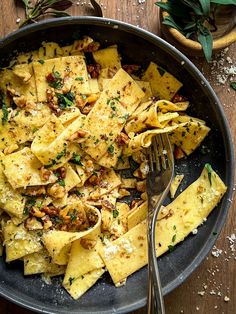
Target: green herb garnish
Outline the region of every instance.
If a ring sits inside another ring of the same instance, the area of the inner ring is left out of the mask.
[[[112,211],[113,217],[113,218],[117,218],[119,215],[119,211],[115,209],[115,210]]]
[[[67,146],[68,145],[64,144],[64,149],[59,153],[58,154],[56,157],[57,161],[58,160],[65,156],[66,154],[66,150]]]
[[[69,277],[69,281],[70,287],[75,279],[74,277]]]
[[[75,80],[78,81],[83,81],[83,77],[76,77]]]
[[[174,246],[173,245],[169,245],[168,248],[171,253],[174,249]]]
[[[173,244],[176,240],[176,234],[174,234],[172,238],[172,239]]]
[[[81,162],[81,156],[75,153],[73,153],[73,155],[70,161],[71,162],[78,165],[83,166],[83,164]]]
[[[74,105],[73,101],[75,100],[75,96],[74,93],[70,92],[69,92],[66,94],[56,93],[56,95],[58,98],[58,102],[59,108],[63,110],[68,108],[69,107],[75,106]]]
[[[24,215],[28,215],[31,209],[36,203],[36,199],[34,197],[30,197],[28,198],[27,198],[24,209],[24,212],[23,210]]]
[[[52,72],[49,77],[47,77],[48,84],[49,86],[54,88],[57,89],[61,89],[63,86],[63,79],[61,77],[60,73],[58,71],[54,71],[54,70],[53,68]]]
[[[65,187],[65,183],[64,179],[59,179],[57,182],[60,186]]]
[[[213,170],[210,164],[208,163],[206,164],[205,165],[206,170],[207,168],[209,183],[210,181],[210,185],[212,185],[212,174]]]
[[[8,113],[8,108],[5,103],[6,102],[2,102],[2,114],[3,112],[2,121],[2,125],[4,125],[8,122],[9,112]]]
[[[107,150],[110,154],[114,154],[114,147],[115,146],[111,145],[107,148]]]
[[[45,62],[45,61],[41,59],[37,61],[41,64],[44,64]]]

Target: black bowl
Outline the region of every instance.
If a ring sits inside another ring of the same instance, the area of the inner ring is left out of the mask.
[[[9,58],[17,51],[24,52],[39,48],[42,41],[55,41],[62,44],[70,43],[80,35],[88,35],[101,42],[104,47],[113,44],[117,44],[125,62],[140,64],[144,67],[151,61],[156,62],[182,81],[184,85],[182,93],[188,97],[192,104],[188,113],[205,120],[212,130],[204,143],[209,149],[209,153],[204,155],[199,148],[185,161],[178,162],[176,166],[177,170],[185,173],[184,188],[197,178],[206,162],[211,163],[228,187],[227,191],[221,202],[209,217],[206,223],[200,227],[196,236],[190,235],[185,241],[178,245],[174,251],[163,256],[158,260],[164,294],[168,293],[178,286],[190,275],[203,260],[212,248],[225,221],[233,189],[234,159],[233,144],[228,124],[219,101],[209,84],[197,68],[182,54],[176,49],[160,38],[148,32],[128,24],[112,20],[89,17],[73,17],[46,21],[35,25],[26,27],[8,36],[0,42],[0,66],[7,65]],[[38,276],[24,277],[21,262],[14,262],[8,265],[1,258],[0,263],[0,295],[18,304],[39,312],[48,313],[125,313],[145,305],[147,288],[147,271],[145,267],[128,278],[126,286],[116,289],[107,275],[98,281],[96,285],[77,301],[72,300],[60,285],[61,279],[53,279],[53,285],[46,285]]]

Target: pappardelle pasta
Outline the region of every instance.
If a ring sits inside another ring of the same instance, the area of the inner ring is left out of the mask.
[[[74,299],[78,299],[108,270],[117,288],[125,283],[128,276],[147,264],[147,248],[146,229],[147,201],[145,182],[148,171],[146,148],[150,146],[153,136],[168,132],[176,159],[188,156],[200,145],[210,130],[203,121],[185,114],[190,102],[178,93],[182,85],[180,81],[152,61],[145,71],[135,64],[123,64],[116,45],[100,49],[100,44],[88,36],[70,45],[62,47],[53,42],[44,42],[38,50],[19,55],[5,68],[0,71],[0,201],[2,240],[1,252],[5,249],[7,263],[20,259],[24,262],[24,275],[44,274],[47,278],[63,274],[63,286]],[[156,252],[158,256],[171,249],[202,223],[224,195],[226,186],[208,163],[199,178],[159,212],[156,231],[157,235]],[[184,175],[176,175],[171,188],[171,197],[174,197]]]

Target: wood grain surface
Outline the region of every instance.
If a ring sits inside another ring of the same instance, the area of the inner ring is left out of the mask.
[[[185,313],[190,314],[194,313],[209,314],[213,313],[230,314],[236,313],[236,256],[230,247],[230,242],[227,237],[236,232],[235,205],[235,201],[233,201],[228,216],[227,221],[219,238],[216,243],[216,247],[221,250],[218,258],[213,256],[210,252],[208,257],[190,277],[177,289],[165,297],[166,311],[167,314]],[[157,34],[159,31],[158,11],[154,4],[156,0],[122,0],[118,1],[114,0],[101,0],[104,16],[128,22]],[[235,108],[236,104],[236,92],[229,88],[229,81],[224,84],[217,85],[217,76],[220,70],[215,70],[201,59],[193,59],[194,62],[209,80],[221,101],[224,110],[227,116],[235,144],[236,138],[236,112]],[[24,12],[22,8],[16,5],[15,0],[0,0],[0,38],[18,28],[17,18],[24,18]],[[0,298],[0,313],[3,314],[28,314],[33,312],[21,308],[5,300]],[[93,15],[93,10],[87,1],[76,1],[70,11],[71,15]],[[232,61],[235,67],[236,51],[236,44],[233,44],[226,53],[224,57],[226,66],[229,67]],[[145,308],[131,313],[134,314],[142,314],[146,313]]]

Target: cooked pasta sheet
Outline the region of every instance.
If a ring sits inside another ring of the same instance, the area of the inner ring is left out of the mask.
[[[117,288],[125,283],[127,277],[147,263],[146,219],[147,209],[146,177],[149,169],[145,150],[152,144],[152,138],[162,133],[168,133],[176,158],[183,158],[189,155],[200,145],[210,130],[204,121],[188,115],[189,101],[181,93],[182,82],[153,62],[145,70],[135,64],[123,64],[118,47],[114,45],[100,48],[100,44],[89,37],[84,37],[63,48],[54,42],[44,42],[38,50],[18,55],[7,67],[0,70],[0,202],[1,231],[0,254],[5,249],[7,263],[20,259],[24,262],[24,275],[41,274],[47,278],[60,275],[64,276],[62,285],[75,300],[94,285],[104,272],[108,270]],[[163,254],[185,238],[191,231],[199,226],[222,198],[227,188],[208,163],[199,178],[161,210],[157,223],[157,256]],[[171,189],[173,199],[183,177],[176,176]]]

